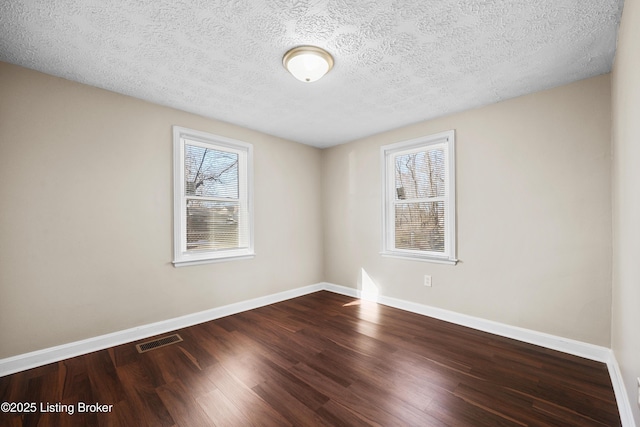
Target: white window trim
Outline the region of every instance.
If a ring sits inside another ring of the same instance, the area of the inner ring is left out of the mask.
[[[387,145],[381,147],[382,205],[382,245],[381,256],[454,265],[459,261],[456,257],[456,209],[455,178],[455,134],[454,129],[436,134]],[[395,166],[393,162],[394,155],[400,152],[405,153],[413,150],[418,151],[426,147],[441,144],[445,147],[446,162],[448,170],[448,178],[445,192],[448,196],[448,209],[445,219],[445,254],[395,248],[395,215],[393,210],[395,197]]]
[[[252,258],[255,256],[253,239],[254,233],[253,222],[253,148],[252,144],[208,133],[173,125],[173,149],[174,163],[173,167],[174,187],[174,255],[173,264],[177,267],[200,264]],[[239,167],[241,199],[246,199],[247,207],[248,234],[246,248],[195,252],[186,252],[186,198],[184,180],[184,151],[185,139],[195,144],[213,148],[217,147],[237,153],[243,161],[239,161]]]

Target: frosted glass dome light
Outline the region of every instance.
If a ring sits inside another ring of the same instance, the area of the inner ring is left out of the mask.
[[[288,51],[283,58],[283,66],[297,79],[304,82],[313,82],[318,80],[326,74],[333,66],[334,61],[331,55],[323,49],[312,46],[299,46]]]

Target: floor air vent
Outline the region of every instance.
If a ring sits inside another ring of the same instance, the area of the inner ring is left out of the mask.
[[[154,349],[162,347],[179,342],[182,342],[183,340],[178,334],[174,334],[169,336],[150,341],[135,345],[139,353],[143,353]]]

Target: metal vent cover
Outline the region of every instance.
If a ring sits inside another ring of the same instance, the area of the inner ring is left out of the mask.
[[[143,353],[151,350],[169,345],[179,342],[182,342],[183,340],[177,333],[172,335],[139,344],[136,345],[136,348],[139,353]]]

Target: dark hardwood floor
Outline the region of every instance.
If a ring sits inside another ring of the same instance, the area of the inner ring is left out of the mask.
[[[323,291],[177,331],[185,341],[139,354],[131,343],[0,378],[0,402],[35,402],[39,409],[31,414],[0,413],[2,426],[268,426],[619,426],[620,421],[607,367],[603,364],[386,307]],[[91,406],[80,413],[81,403],[89,404],[112,405],[109,412],[97,414]],[[42,413],[40,405],[53,410]]]

